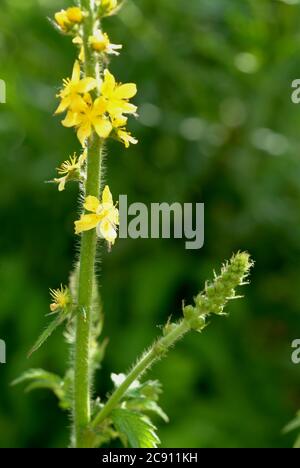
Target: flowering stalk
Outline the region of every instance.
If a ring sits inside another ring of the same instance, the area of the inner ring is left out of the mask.
[[[125,147],[138,143],[125,128],[128,119],[123,114],[135,114],[137,108],[128,100],[136,94],[136,86],[132,84],[118,85],[107,68],[103,73],[102,64],[108,54],[118,55],[118,51],[123,46],[111,44],[108,35],[101,30],[101,18],[115,12],[118,6],[117,0],[81,0],[79,6],[60,11],[55,16],[56,23],[63,32],[75,36],[72,42],[80,47],[79,59],[75,62],[71,79],[64,80],[64,87],[58,96],[61,101],[56,113],[68,112],[62,123],[65,127],[75,127],[78,138],[85,151],[80,158],[73,156],[58,169],[58,174],[64,176],[54,180],[59,184],[59,191],[64,190],[66,182],[77,177],[84,180],[84,208],[85,212],[75,224],[75,232],[82,235],[80,253],[77,302],[75,349],[74,404],[73,410],[75,447],[84,447],[88,445],[85,430],[90,421],[91,413],[91,369],[90,347],[93,293],[96,288],[95,279],[95,263],[97,243],[97,235],[107,240],[110,246],[114,244],[117,235],[116,228],[119,223],[118,210],[114,207],[109,187],[105,187],[100,201],[102,173],[102,157],[104,141],[111,136],[124,143]],[[86,169],[83,168],[86,160]]]
[[[249,273],[252,263],[247,253],[239,253],[232,257],[231,261],[223,266],[221,273],[211,284],[207,283],[204,292],[199,294],[195,299],[195,305],[183,306],[183,312],[184,318],[177,323],[167,323],[164,329],[164,335],[154,343],[152,347],[146,352],[132,369],[122,383],[115,391],[101,410],[93,420],[91,425],[94,430],[106,419],[121,400],[134,381],[141,377],[150,367],[166,355],[169,349],[187,333],[193,329],[200,333],[207,325],[207,318],[212,314],[221,315],[225,315],[223,311],[225,306],[229,300],[240,297],[235,295],[235,290],[237,286],[245,284],[245,280]]]
[[[95,230],[83,232],[81,242],[79,279],[78,294],[78,311],[76,319],[75,360],[74,395],[74,403],[75,447],[83,447],[87,445],[84,436],[84,428],[89,424],[91,407],[90,398],[90,380],[89,359],[92,299],[94,284],[94,274],[97,239]],[[99,198],[100,192],[102,149],[103,144],[100,138],[97,134],[93,134],[89,139],[87,146],[87,172],[85,188],[85,194]],[[99,68],[88,45],[88,41],[93,32],[94,17],[94,13],[91,0],[81,0],[82,8],[88,12],[88,16],[84,22],[82,35],[85,58],[85,75],[99,80]]]

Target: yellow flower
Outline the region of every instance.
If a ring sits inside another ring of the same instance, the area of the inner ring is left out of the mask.
[[[107,102],[107,110],[113,119],[116,118],[118,119],[123,117],[123,114],[136,114],[137,108],[134,104],[129,103],[129,99],[135,96],[137,92],[137,86],[133,83],[121,84],[117,84],[113,75],[106,69],[104,72],[104,80],[101,87],[101,94]]]
[[[97,30],[93,35],[89,37],[89,44],[93,50],[97,51],[98,52],[110,54],[119,55],[119,51],[118,53],[117,50],[122,49],[122,45],[120,45],[112,44],[107,34],[102,32],[101,30]]]
[[[118,9],[118,0],[97,0],[95,1],[99,4],[100,2],[100,15],[103,16],[108,16],[114,14]]]
[[[71,7],[66,10],[62,10],[56,13],[55,16],[55,20],[58,25],[61,29],[62,31],[66,32],[76,24],[78,24],[82,22],[84,16],[83,13],[79,7]]]
[[[60,289],[55,289],[57,290],[50,289],[50,295],[53,302],[50,305],[50,309],[52,313],[56,313],[60,310],[65,310],[71,303],[71,297],[70,292],[68,288],[61,285]]]
[[[82,107],[80,112],[69,111],[66,117],[61,123],[66,127],[77,127],[77,136],[83,147],[86,139],[90,137],[94,128],[100,138],[107,139],[112,130],[112,124],[104,115],[107,109],[107,105],[105,101],[102,97],[98,98],[93,102],[91,97],[88,93],[82,101]]]
[[[54,182],[58,183],[58,190],[62,192],[65,188],[66,183],[70,180],[80,180],[80,171],[86,160],[87,156],[87,151],[85,150],[79,158],[74,152],[74,155],[69,157],[69,159],[63,162],[60,167],[57,168],[58,174],[62,176],[54,179]]]
[[[90,196],[86,197],[84,205],[85,210],[92,214],[85,214],[81,216],[80,220],[75,222],[75,230],[76,234],[96,228],[98,236],[105,239],[110,245],[114,244],[117,237],[117,227],[119,224],[119,212],[113,203],[112,195],[108,186],[106,185],[103,191],[101,202],[96,197]]]
[[[115,119],[113,121],[113,126],[116,132],[116,135],[119,140],[124,143],[125,147],[129,148],[130,144],[137,144],[138,140],[133,137],[130,132],[127,131],[125,127],[126,127],[127,121],[128,119],[124,117],[125,118]]]
[[[87,93],[92,90],[97,86],[97,82],[93,77],[88,77],[81,79],[80,74],[80,63],[76,60],[74,65],[71,79],[67,78],[68,79],[63,80],[64,87],[57,96],[61,99],[61,102],[57,109],[55,113],[56,114],[62,113],[69,109],[75,112],[80,110],[83,104],[81,94]]]

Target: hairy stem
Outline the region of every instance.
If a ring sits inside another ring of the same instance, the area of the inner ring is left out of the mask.
[[[97,239],[95,230],[91,230],[83,233],[81,242],[78,296],[78,312],[76,322],[75,365],[74,398],[74,402],[75,446],[80,448],[89,446],[85,434],[85,430],[90,422],[91,415],[90,392],[90,372],[89,365],[90,343],[92,298],[94,285],[94,276]],[[102,155],[102,140],[94,134],[89,140],[87,147],[88,154],[87,159],[87,177],[85,187],[85,196],[91,195],[99,198],[100,194],[101,169]],[[88,44],[88,37],[93,34],[94,22],[93,0],[81,0],[81,8],[86,11],[88,15],[83,24],[83,42],[85,54],[85,72],[86,76],[97,78],[99,73],[98,66],[95,61]]]
[[[179,340],[191,329],[190,325],[187,320],[183,319],[173,327],[171,331],[154,343],[148,352],[141,357],[141,358],[133,368],[124,381],[115,391],[111,396],[105,405],[92,422],[92,427],[95,428],[103,422],[120,401],[132,383],[140,377],[156,362]]]

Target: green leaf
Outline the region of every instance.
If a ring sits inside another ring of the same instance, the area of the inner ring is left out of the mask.
[[[55,392],[61,393],[62,379],[58,375],[48,372],[42,369],[30,369],[22,374],[20,377],[12,382],[13,386],[23,383],[29,383],[29,385],[26,389],[26,391],[29,391],[40,388],[46,388],[50,389]]]
[[[32,348],[31,349],[28,354],[28,358],[29,357],[42,346],[55,330],[58,327],[64,322],[67,317],[67,315],[64,311],[64,313],[60,312],[56,317],[48,326],[44,331],[39,337]]]
[[[126,404],[126,408],[131,410],[136,411],[143,413],[149,413],[147,412],[153,413],[160,417],[164,422],[168,423],[169,419],[167,415],[163,410],[155,401],[147,399],[148,398],[140,398],[138,399],[129,400]]]
[[[155,414],[162,418],[166,423],[170,421],[167,415],[158,404],[159,397],[162,392],[162,388],[161,383],[157,380],[149,380],[141,384],[137,379],[128,390],[124,396],[123,401],[127,409],[138,412],[142,413],[146,413],[150,412]],[[123,382],[125,378],[125,374],[112,374],[111,377],[113,381],[116,388]]]
[[[121,437],[125,436],[128,443],[131,448],[156,448],[160,441],[156,433],[156,428],[147,417],[139,413],[120,408],[114,410],[112,413],[112,418],[115,428],[119,432]]]
[[[28,384],[25,390],[27,392],[39,389],[47,389],[52,391],[59,400],[60,407],[65,410],[69,410],[72,406],[73,377],[73,371],[68,371],[63,380],[60,376],[46,371],[42,369],[30,369],[21,375],[19,378],[12,382],[13,386],[24,383]]]

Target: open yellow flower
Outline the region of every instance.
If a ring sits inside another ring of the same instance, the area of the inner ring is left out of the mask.
[[[57,109],[55,113],[56,114],[62,113],[69,109],[74,112],[79,111],[82,107],[82,94],[87,93],[92,90],[97,86],[97,80],[91,77],[88,77],[81,79],[80,74],[80,63],[76,60],[74,65],[71,79],[69,78],[63,80],[64,87],[57,96],[61,99],[61,102]]]
[[[54,179],[54,183],[58,183],[58,190],[63,191],[67,182],[71,180],[79,180],[81,176],[80,171],[86,160],[87,156],[87,152],[86,150],[78,157],[75,152],[74,155],[69,157],[69,159],[63,162],[60,167],[57,168],[58,173],[61,177]]]
[[[81,216],[80,220],[75,222],[75,230],[76,234],[96,228],[98,236],[105,239],[110,245],[114,244],[117,237],[117,227],[119,224],[119,212],[113,203],[112,195],[108,186],[106,185],[103,191],[101,201],[99,201],[96,197],[90,196],[86,197],[84,207],[86,211],[90,212],[90,214],[85,214]]]
[[[137,108],[134,104],[129,103],[129,99],[135,96],[137,92],[136,84],[132,83],[122,84],[117,84],[113,75],[106,69],[104,72],[104,79],[101,88],[101,94],[107,103],[107,110],[111,117],[119,119],[125,114],[136,114]]]
[[[77,127],[77,135],[80,142],[84,147],[86,139],[90,137],[94,129],[99,137],[104,139],[108,137],[112,130],[112,124],[104,115],[107,109],[107,105],[105,101],[102,97],[98,98],[93,102],[91,96],[87,94],[81,104],[80,112],[69,111],[66,117],[61,123],[66,127]]]
[[[76,24],[80,24],[82,21],[84,17],[82,10],[78,7],[71,7],[66,10],[62,10],[56,13],[55,16],[55,21],[62,31],[66,32]]]
[[[118,45],[114,44],[111,43],[108,35],[100,30],[96,30],[93,35],[89,37],[89,44],[91,48],[97,52],[110,54],[119,55],[119,54],[118,50],[122,49],[122,45]]]
[[[125,117],[121,118],[115,119],[113,121],[113,126],[115,130],[117,138],[122,142],[123,142],[126,148],[129,148],[130,144],[134,144],[134,145],[138,143],[138,140],[131,135],[131,133],[126,130],[126,126],[128,119]]]

